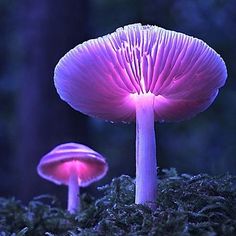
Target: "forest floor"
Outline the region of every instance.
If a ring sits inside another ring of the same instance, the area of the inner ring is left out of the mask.
[[[226,236],[236,235],[236,177],[227,174],[213,177],[206,174],[201,174],[194,176],[186,174],[178,175],[175,169],[164,170],[159,174],[157,208],[152,210],[147,206],[133,204],[134,198],[135,182],[130,176],[123,175],[118,178],[114,178],[110,184],[98,188],[102,195],[98,200],[88,195],[82,194],[82,212],[75,214],[70,214],[61,208],[59,203],[55,197],[45,195],[34,198],[27,206],[23,205],[20,201],[13,198],[0,198],[0,236],[40,236],[44,235],[51,236],[76,236],[74,235],[86,236],[127,235],[134,236],[138,235],[173,236],[188,236],[192,235],[213,236],[219,235]]]

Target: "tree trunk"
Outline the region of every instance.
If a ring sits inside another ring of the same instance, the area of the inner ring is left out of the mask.
[[[30,199],[35,195],[47,192],[58,191],[58,188],[44,182],[37,176],[36,167],[41,157],[55,146],[64,142],[68,142],[72,141],[77,142],[88,143],[87,123],[87,117],[75,111],[60,99],[55,90],[53,79],[54,68],[60,58],[68,51],[75,46],[88,38],[87,26],[88,8],[88,1],[84,0],[72,0],[68,1],[60,0],[42,0],[38,1],[22,0],[17,9],[16,15],[19,47],[21,55],[20,70],[17,76],[18,77],[19,85],[17,120],[17,149],[16,154],[18,175],[18,197],[26,201]]]

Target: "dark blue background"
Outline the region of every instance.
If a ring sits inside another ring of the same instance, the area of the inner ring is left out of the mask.
[[[43,0],[37,1],[23,0],[19,1],[7,0],[0,0],[0,7],[0,155],[0,196],[14,196],[28,202],[35,195],[46,193],[54,194],[62,199],[66,198],[66,188],[57,186],[42,179],[37,175],[36,167],[41,157],[58,144],[72,141],[86,144],[106,156],[110,168],[107,176],[101,181],[83,190],[96,194],[96,186],[107,183],[114,177],[123,174],[135,175],[135,124],[114,124],[100,120],[90,118],[75,111],[62,101],[57,94],[53,84],[53,74],[54,68],[60,58],[69,50],[83,41],[113,32],[117,28],[132,23],[153,24],[168,29],[182,32],[204,40],[222,56],[226,63],[228,71],[228,79],[225,86],[221,90],[214,103],[209,109],[190,120],[179,123],[156,124],[157,148],[158,164],[160,168],[176,167],[179,172],[195,173],[205,172],[211,174],[236,173],[236,52],[235,48],[236,38],[236,5],[234,0],[203,1],[173,0],[73,0]]]

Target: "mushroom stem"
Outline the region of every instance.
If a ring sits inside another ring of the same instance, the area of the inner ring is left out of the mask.
[[[74,213],[78,210],[80,210],[80,203],[79,192],[78,177],[75,171],[72,170],[71,173],[68,186],[68,205],[67,209],[70,213]]]
[[[143,94],[137,95],[136,106],[136,187],[135,204],[143,204],[148,202],[152,202],[156,201],[157,189],[157,177],[156,146],[155,138],[154,117],[154,107],[153,109],[154,95],[152,94]]]

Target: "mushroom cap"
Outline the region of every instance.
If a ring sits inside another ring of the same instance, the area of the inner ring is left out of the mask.
[[[91,183],[96,181],[102,178],[106,173],[108,169],[108,166],[103,156],[86,146],[81,144],[73,143],[66,143],[58,146],[44,156],[42,158],[37,167],[38,174],[42,177],[57,184],[63,184],[68,185],[69,180],[71,171],[76,171],[78,179],[79,186],[83,187],[87,186]]]
[[[153,105],[155,120],[162,121],[178,121],[190,118],[208,108],[214,100],[218,93],[219,88],[224,85],[227,75],[225,63],[219,55],[203,41],[185,34],[167,30],[156,26],[134,24],[119,28],[115,32],[99,38],[87,41],[77,46],[71,50],[60,60],[55,69],[54,80],[57,91],[62,100],[66,101],[73,108],[85,114],[107,120],[120,121],[131,121],[135,120],[136,114],[136,97],[142,94],[155,94]]]

